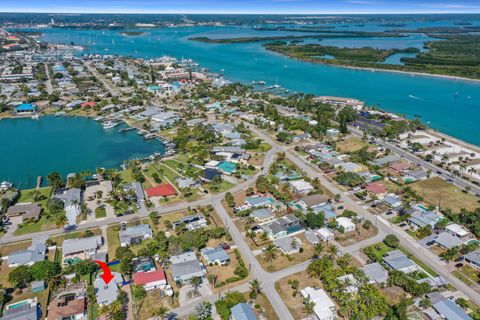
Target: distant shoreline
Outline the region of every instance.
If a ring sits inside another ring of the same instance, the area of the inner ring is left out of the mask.
[[[460,80],[473,82],[480,83],[480,79],[476,79],[457,76],[438,74],[429,73],[412,71],[408,71],[389,69],[366,67],[351,66],[339,64],[331,63],[326,63],[319,61],[312,60],[302,59],[281,53],[276,51],[265,49],[267,51],[276,54],[292,59],[303,62],[306,62],[314,64],[319,64],[327,66],[339,67],[357,70],[377,72],[397,73],[410,75],[415,76],[426,76],[431,77],[442,78],[452,80]]]
[[[120,32],[121,35],[126,36],[139,36],[145,34],[145,32],[135,31],[124,31]]]

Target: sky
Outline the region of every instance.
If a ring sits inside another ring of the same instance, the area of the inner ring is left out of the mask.
[[[466,13],[480,13],[480,0],[79,0],[75,1],[69,0],[22,0],[18,1],[8,0],[0,0],[0,12],[37,12],[60,13],[218,13],[239,14],[244,13],[313,14],[346,13]]]

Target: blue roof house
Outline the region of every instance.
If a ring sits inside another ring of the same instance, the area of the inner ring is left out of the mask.
[[[231,315],[230,319],[233,320],[256,320],[257,318],[252,308],[249,304],[245,303],[240,303],[231,308]]]
[[[219,248],[205,248],[201,250],[201,253],[204,258],[208,264],[219,264],[224,265],[230,262],[230,258],[226,251],[221,247],[217,247]]]
[[[25,103],[21,104],[16,107],[15,108],[15,113],[19,114],[26,113],[32,113],[36,111],[37,107],[34,105],[30,103]]]

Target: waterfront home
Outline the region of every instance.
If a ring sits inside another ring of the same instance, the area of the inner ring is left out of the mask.
[[[295,193],[303,195],[305,195],[314,190],[314,187],[308,182],[302,179],[298,180],[296,180],[290,181],[288,183],[289,185]]]
[[[151,116],[152,125],[156,127],[162,128],[165,127],[169,127],[173,125],[180,120],[180,119],[179,115],[175,112],[167,111],[169,112],[160,112]]]
[[[279,250],[285,254],[290,254],[288,255],[294,254],[299,252],[301,247],[302,243],[297,237],[291,236],[285,236],[287,237],[282,237],[275,240],[274,242],[274,246],[279,249]]]
[[[412,227],[417,228],[422,228],[428,226],[430,226],[434,230],[436,223],[443,219],[436,212],[430,211],[414,211],[407,220]]]
[[[251,305],[246,303],[238,303],[230,309],[231,313],[230,320],[257,320],[257,318],[255,314]]]
[[[346,232],[350,232],[355,231],[356,227],[356,226],[352,221],[350,218],[344,217],[338,217],[335,219],[339,227],[343,228],[343,231]]]
[[[269,209],[263,208],[262,209],[258,209],[251,212],[250,215],[254,220],[260,223],[262,223],[273,220],[275,217],[274,213]]]
[[[387,188],[386,187],[382,182],[378,181],[367,184],[365,189],[367,192],[375,196],[380,197],[384,196],[387,192]]]
[[[369,283],[378,285],[387,283],[388,277],[388,272],[382,265],[377,262],[369,264],[368,264],[364,266],[361,270],[363,271],[369,282]]]
[[[464,260],[470,264],[470,265],[476,269],[480,269],[480,249],[476,249],[475,251],[469,253],[464,256]]]
[[[167,281],[165,273],[162,268],[158,270],[143,272],[136,272],[133,276],[133,281],[135,285],[139,286],[143,286],[146,291],[149,291],[159,289],[163,289],[167,286]]]
[[[203,248],[201,251],[202,256],[208,264],[216,264],[225,265],[229,263],[230,262],[230,258],[226,251],[222,247],[219,247],[215,248]]]
[[[136,199],[134,199],[138,202],[143,202],[145,199],[145,195],[144,190],[141,183],[136,181],[133,182],[124,184],[123,186],[123,190],[127,193],[127,197],[131,199],[128,195],[130,190],[133,190],[135,194]]]
[[[72,283],[68,284],[65,288],[60,288],[51,300],[48,307],[48,318],[53,320],[64,319],[80,320],[87,319],[86,296],[86,284],[83,282],[79,282],[74,284]]]
[[[135,115],[134,114],[134,118],[140,121],[146,120],[157,114],[162,112],[162,109],[161,109],[157,107],[150,107],[145,110]]]
[[[9,207],[6,213],[6,216],[10,218],[15,217],[20,217],[22,221],[36,221],[39,219],[42,208],[38,203],[21,203]]]
[[[47,251],[46,245],[42,242],[37,241],[33,241],[31,245],[25,250],[21,250],[13,252],[8,255],[7,261],[9,268],[17,267],[18,266],[25,265],[30,266],[37,262],[45,260]]]
[[[404,272],[408,274],[418,270],[418,266],[401,251],[399,249],[387,252],[386,256],[383,257],[383,261],[386,265],[395,270]]]
[[[303,230],[300,220],[293,214],[287,215],[268,222],[259,225],[264,232],[266,232],[271,239],[276,239],[287,236],[287,235],[298,232]]]
[[[207,221],[202,215],[196,214],[198,215],[190,215],[182,218],[172,223],[173,227],[176,228],[183,225],[186,230],[194,230],[207,227]]]
[[[35,320],[40,319],[41,310],[40,308],[40,304],[37,303],[37,297],[20,301],[8,304],[5,308],[3,312],[2,320]]]
[[[318,320],[335,320],[335,304],[333,301],[323,289],[307,287],[300,291],[303,298],[307,301],[314,303],[314,308],[313,310]]]
[[[120,246],[124,247],[130,245],[141,243],[144,240],[149,239],[153,237],[153,233],[148,224],[140,224],[132,227],[128,227],[124,230],[120,230],[119,235]]]
[[[62,245],[63,262],[67,263],[70,261],[66,259],[71,259],[75,260],[80,259],[90,259],[92,255],[96,254],[98,249],[103,245],[103,236],[92,236],[92,237],[72,239],[65,239]]]
[[[69,189],[57,189],[52,197],[62,200],[64,203],[68,224],[66,225],[76,225],[76,219],[78,215],[80,215],[81,211],[82,193],[81,189],[77,188],[73,188]]]
[[[102,307],[110,304],[116,301],[118,295],[119,287],[123,282],[123,278],[121,274],[117,272],[111,272],[114,277],[107,285],[102,278],[100,273],[97,277],[94,282],[95,294],[97,303]]]
[[[459,238],[452,234],[448,232],[442,232],[436,236],[433,240],[436,244],[443,248],[448,249],[459,246],[463,243]]]
[[[321,228],[317,230],[317,233],[322,241],[330,241],[334,239],[334,233],[328,229],[326,228]]]
[[[170,260],[171,264],[172,274],[174,281],[181,283],[186,283],[191,279],[195,277],[199,277],[203,278],[205,272],[202,264],[198,260],[194,252],[187,252],[180,255],[171,256]]]
[[[177,194],[175,189],[171,184],[167,183],[162,183],[164,184],[157,185],[156,187],[148,188],[145,190],[147,194],[148,197],[166,197],[173,196]]]
[[[35,112],[37,108],[36,106],[30,103],[25,103],[18,105],[14,110],[17,115],[26,114],[30,114]]]

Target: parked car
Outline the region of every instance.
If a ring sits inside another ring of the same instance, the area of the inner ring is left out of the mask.
[[[458,263],[454,265],[456,266],[454,267],[459,268],[463,266],[463,263]]]
[[[121,230],[126,230],[127,224],[126,226],[126,222],[122,222],[121,225]]]

